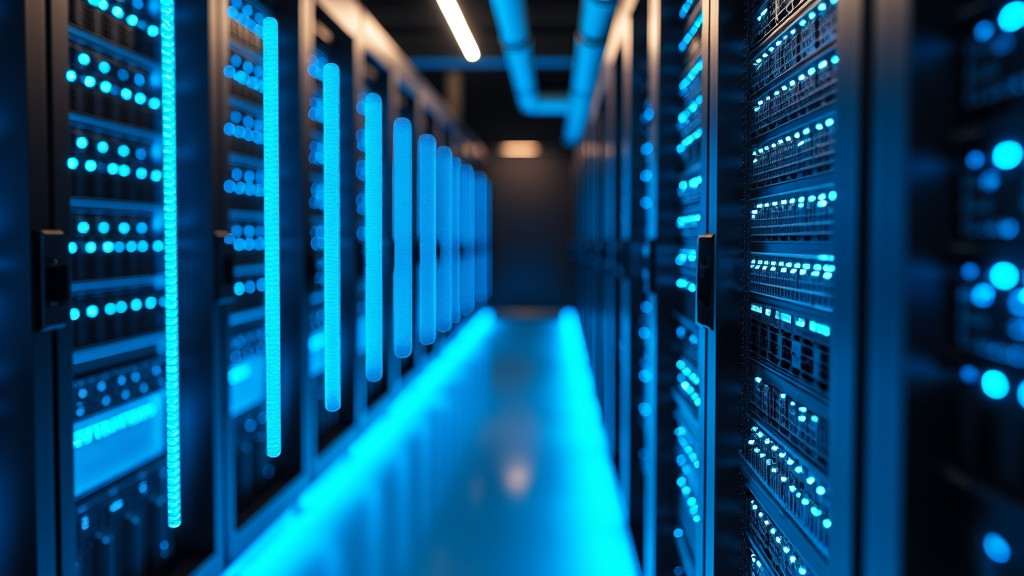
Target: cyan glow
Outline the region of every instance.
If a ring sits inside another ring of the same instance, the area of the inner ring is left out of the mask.
[[[989,279],[992,285],[997,289],[1001,291],[1008,291],[1014,288],[1020,283],[1021,277],[1020,269],[1012,263],[1003,261],[995,264],[989,269]]]
[[[182,501],[180,415],[180,342],[177,171],[175,4],[174,0],[160,0],[161,75],[162,127],[163,232],[165,324],[165,406],[166,420],[165,443],[167,470],[167,521],[170,528],[180,527],[182,523]]]
[[[353,442],[349,450],[334,462],[299,495],[296,505],[282,515],[224,571],[225,575],[235,576],[245,574],[273,574],[277,576],[303,576],[318,572],[324,554],[332,558],[338,547],[332,528],[340,517],[348,511],[352,498],[363,498],[374,490],[372,484],[397,448],[419,433],[424,421],[441,410],[460,374],[493,333],[498,319],[494,309],[483,309],[473,316],[453,339],[445,343],[442,349],[377,418]]]
[[[1024,146],[1019,142],[1012,140],[1006,140],[995,145],[992,154],[992,162],[995,167],[1003,171],[1009,171],[1018,168],[1024,161]],[[1024,2],[1019,2],[1023,7]]]
[[[366,359],[365,372],[367,381],[376,382],[383,378],[384,353],[383,330],[384,317],[383,310],[383,118],[383,105],[381,97],[374,93],[368,93],[365,98],[366,181],[365,188],[365,304],[366,313],[365,326]]]
[[[1018,385],[1016,396],[1018,404],[1024,409],[1024,380]]]
[[[450,330],[452,326],[450,311],[452,298],[452,268],[454,255],[452,245],[452,213],[451,209],[452,199],[453,161],[451,149],[443,145],[437,151],[437,202],[438,238],[440,246],[440,257],[438,270],[437,309],[437,331],[446,332]]]
[[[163,454],[165,449],[165,392],[156,392],[118,406],[87,417],[75,423],[73,432],[74,492],[76,497],[83,495],[131,471]]]
[[[280,457],[282,448],[281,397],[282,362],[281,353],[281,298],[280,157],[280,114],[279,27],[276,18],[266,18],[263,23],[264,69],[264,210],[265,250],[265,340],[266,362],[266,412],[267,456],[271,458]]]
[[[998,15],[997,21],[1001,30],[1007,33],[1015,33],[1024,28],[1024,1],[1014,0],[1003,6]]]
[[[1001,534],[994,532],[989,532],[984,535],[982,545],[986,556],[993,562],[999,564],[1006,564],[1012,559],[1012,550],[1010,544]],[[1024,5],[1024,2],[1017,3]]]
[[[324,406],[327,411],[336,412],[342,407],[342,322],[341,295],[342,289],[341,266],[341,185],[342,171],[340,150],[341,146],[341,123],[340,110],[341,94],[340,69],[337,64],[329,63],[323,67],[324,142],[325,153],[323,195],[324,227],[324,352],[324,381],[325,391]]]
[[[413,349],[413,222],[412,170],[413,138],[411,121],[405,118],[395,120],[393,138],[393,239],[394,243],[393,302],[394,352],[400,359],[411,356]]]
[[[435,342],[438,324],[437,309],[437,167],[438,166],[436,140],[432,135],[421,135],[418,142],[418,170],[417,195],[419,242],[419,340],[422,345],[430,345]]]
[[[986,396],[995,400],[1002,400],[1010,393],[1010,383],[1006,374],[998,370],[987,370],[981,376],[981,389]]]
[[[475,242],[474,223],[476,215],[475,208],[475,197],[477,189],[476,173],[473,167],[469,165],[464,165],[463,170],[461,224],[460,222],[462,241],[464,247],[461,276],[462,286],[460,290],[461,300],[460,310],[463,317],[467,316],[473,311],[475,300]]]

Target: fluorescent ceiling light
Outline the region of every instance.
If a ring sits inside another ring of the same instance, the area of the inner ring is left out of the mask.
[[[437,0],[437,3],[441,10],[465,58],[469,62],[477,62],[481,57],[481,52],[465,18],[460,6],[457,0]]]
[[[507,140],[498,143],[497,148],[497,153],[499,157],[513,159],[532,159],[541,157],[543,153],[543,147],[540,141],[534,140]]]

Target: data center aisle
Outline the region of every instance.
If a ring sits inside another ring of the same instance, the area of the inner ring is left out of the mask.
[[[226,573],[231,576],[339,574],[437,576],[628,576],[638,572],[626,521],[620,507],[578,316],[573,310],[530,311],[510,309],[493,319],[489,310],[479,315],[411,386],[340,462],[320,477],[300,499],[298,505],[267,531]]]

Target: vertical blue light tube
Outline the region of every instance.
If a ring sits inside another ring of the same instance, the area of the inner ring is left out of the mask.
[[[177,169],[175,0],[160,0],[161,58],[162,157],[164,244],[165,349],[166,455],[167,477],[167,523],[170,528],[179,528],[182,523],[182,491],[180,413],[180,339]]]
[[[487,176],[481,172],[477,177],[476,187],[474,197],[476,215],[475,216],[474,245],[475,255],[475,293],[477,305],[482,305],[487,302],[486,283],[485,237],[486,207]]]
[[[328,63],[323,70],[324,134],[324,201],[324,331],[325,389],[324,406],[327,411],[336,412],[341,408],[342,390],[341,261],[341,168],[340,69],[337,64]]]
[[[452,326],[460,323],[461,281],[460,275],[461,269],[461,248],[460,219],[462,190],[462,170],[463,164],[461,158],[455,157],[453,161],[452,172],[452,193],[450,198],[451,214],[451,276],[452,292],[449,311]]]
[[[374,93],[368,93],[365,98],[365,147],[366,151],[365,170],[365,311],[365,335],[366,357],[365,374],[368,381],[377,382],[383,378],[383,326],[384,320],[383,305],[383,105],[381,97]]]
[[[451,149],[445,145],[437,149],[437,206],[438,236],[440,248],[440,258],[437,276],[438,280],[437,328],[439,332],[446,332],[451,329],[452,273],[452,213],[451,209],[452,197],[452,177],[453,161]]]
[[[492,260],[493,254],[493,183],[488,180],[487,189],[486,188],[485,228],[486,248],[485,246],[486,292],[486,301],[489,301],[493,294],[493,264]]]
[[[395,120],[393,144],[394,155],[393,168],[393,234],[395,245],[395,258],[393,274],[393,302],[394,352],[400,358],[407,358],[412,354],[413,344],[413,280],[412,275],[413,257],[412,170],[412,148],[413,138],[411,121],[405,118]]]
[[[437,205],[437,151],[435,138],[430,134],[420,136],[418,143],[418,169],[417,192],[419,247],[419,342],[425,346],[435,343],[437,328]]]
[[[281,349],[281,268],[280,191],[280,114],[279,27],[276,18],[265,18],[263,26],[264,66],[264,196],[265,258],[265,339],[266,361],[266,414],[267,456],[271,458],[280,457],[282,448],[281,433],[281,386],[282,372]]]
[[[468,164],[463,167],[462,203],[461,218],[461,233],[463,248],[461,280],[463,285],[460,290],[461,300],[460,311],[463,318],[473,312],[473,305],[475,298],[474,277],[474,236],[473,223],[475,218],[474,199],[476,188],[476,177],[474,168]]]

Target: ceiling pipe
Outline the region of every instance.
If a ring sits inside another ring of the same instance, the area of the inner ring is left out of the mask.
[[[616,0],[581,0],[570,70],[569,87],[568,91],[569,109],[562,127],[561,139],[564,146],[571,147],[579,143],[583,137],[589,112],[592,95],[598,76],[601,60],[609,29],[616,5]]]
[[[517,109],[525,116],[534,118],[563,117],[562,142],[566,147],[575,146],[582,138],[589,110],[589,106],[616,0],[581,0],[570,68],[569,90],[560,94],[541,94],[533,40],[525,0],[489,0],[509,80]]]

